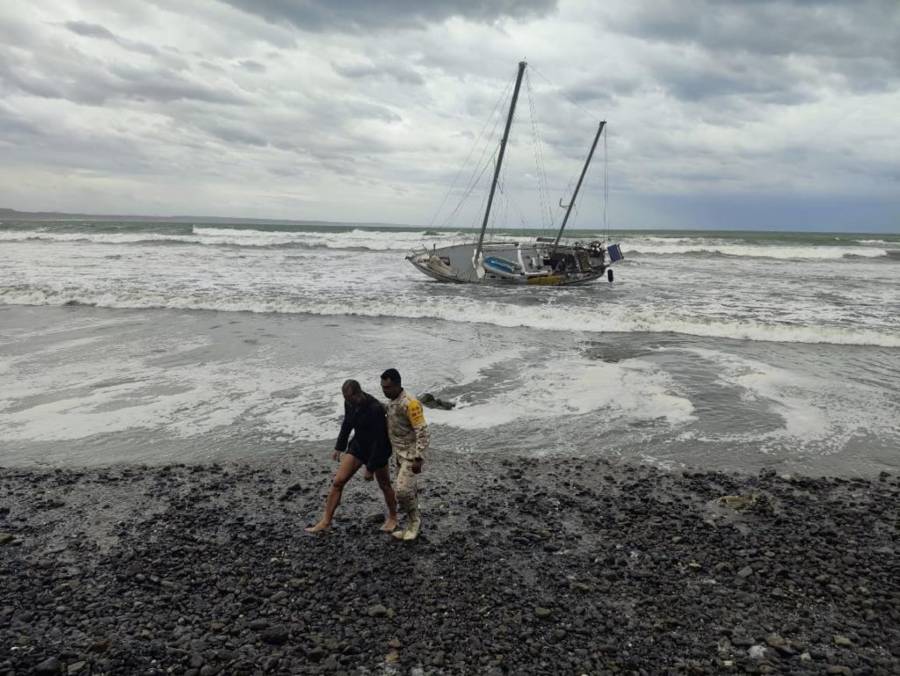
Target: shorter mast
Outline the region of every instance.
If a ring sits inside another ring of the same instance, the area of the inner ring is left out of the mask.
[[[606,124],[606,120],[599,122],[599,126],[578,181],[573,194],[572,198],[569,203],[563,222],[553,245],[551,253],[555,253],[578,195],[579,191],[595,150],[601,134]]]
[[[527,64],[524,60],[518,63],[518,71],[507,120],[499,151],[484,217],[473,261],[473,265],[477,265],[477,260],[482,250],[482,246],[485,233],[488,222],[496,187],[501,169],[512,121],[518,97],[523,74]]]

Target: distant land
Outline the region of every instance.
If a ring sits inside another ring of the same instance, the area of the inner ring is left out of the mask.
[[[50,221],[79,219],[102,222],[107,221],[188,223],[197,222],[207,224],[215,223],[277,225],[323,225],[339,227],[360,226],[371,226],[400,228],[423,227],[401,224],[374,222],[341,222],[317,220],[277,219],[179,215],[167,216],[154,216],[127,214],[97,214],[54,212],[35,212],[21,211],[9,208],[0,208],[0,221],[5,220]]]
[[[98,222],[208,224],[280,226],[321,226],[333,228],[354,228],[358,227],[387,228],[402,230],[435,230],[478,231],[478,227],[425,225],[382,222],[330,221],[318,219],[279,219],[186,215],[154,216],[134,214],[96,214],[44,211],[32,212],[0,207],[0,221],[56,221],[79,220]],[[619,232],[656,232],[660,233],[677,232],[743,232],[802,233],[870,235],[899,235],[898,227],[884,226],[864,230],[829,227],[817,229],[799,227],[794,229],[780,228],[756,228],[725,225],[718,228],[698,227],[672,227],[662,228],[626,226],[613,227],[608,230]],[[508,232],[543,231],[547,228],[529,227],[521,228],[503,227],[494,229]],[[588,227],[583,225],[579,227],[569,228],[569,232],[594,232],[602,229],[599,225]]]

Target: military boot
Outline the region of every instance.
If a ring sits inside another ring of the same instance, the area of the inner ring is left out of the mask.
[[[418,536],[421,529],[421,518],[419,510],[415,510],[410,512],[407,516],[407,522],[406,527],[402,530],[393,531],[392,535],[395,539],[408,541],[415,540]]]

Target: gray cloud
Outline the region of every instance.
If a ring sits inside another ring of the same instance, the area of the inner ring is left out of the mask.
[[[253,60],[249,59],[238,61],[238,65],[245,70],[255,73],[264,73],[266,70],[266,66],[263,64]]]
[[[422,85],[425,81],[423,77],[413,69],[403,64],[396,63],[390,64],[358,63],[356,64],[333,64],[334,70],[342,76],[352,79],[362,79],[366,78],[375,79],[392,79],[403,84]]]
[[[189,100],[232,105],[244,105],[249,103],[246,97],[235,93],[223,87],[216,87],[183,77],[169,70],[161,69],[148,70],[124,65],[113,65],[108,72],[116,78],[106,83],[114,95],[130,98],[168,102],[179,100]]]
[[[456,16],[475,22],[489,23],[506,18],[522,20],[545,16],[556,9],[557,0],[388,0],[381,2],[369,2],[365,0],[349,0],[338,2],[323,0],[220,0],[224,3],[273,23],[286,23],[307,31],[359,32],[374,29],[421,28],[431,23],[441,22]]]
[[[116,36],[110,31],[101,25],[80,21],[69,21],[64,24],[68,30],[79,35],[117,41]]]
[[[427,222],[483,128],[500,130],[517,60],[530,56],[535,118],[553,203],[570,192],[600,118],[609,119],[610,173],[620,225],[632,214],[657,213],[664,226],[676,194],[698,206],[718,195],[747,194],[763,203],[774,194],[897,194],[900,124],[891,113],[900,101],[896,5],[876,2],[705,1],[611,0],[607,3],[554,2],[361,3],[228,0],[187,4],[174,0],[60,0],[55,14],[35,3],[0,6],[0,146],[5,172],[34,172],[21,186],[56,185],[76,212],[127,203],[132,210],[212,211],[211,205],[264,203],[273,215],[352,220],[358,211],[382,221]],[[512,133],[502,199],[510,201],[510,211],[531,215],[537,159],[531,143],[531,108],[523,92]],[[30,197],[38,208],[45,195],[32,187],[0,187],[0,201]],[[599,163],[588,174],[583,210],[596,206]],[[488,167],[497,138],[475,147],[471,165],[482,150]],[[360,204],[345,198],[351,184]]]
[[[218,123],[214,123],[207,128],[207,131],[220,139],[230,143],[237,143],[261,147],[265,147],[269,145],[268,140],[261,135],[248,129],[234,126],[226,126]]]
[[[810,102],[817,98],[813,83],[809,83],[801,73],[793,72],[781,60],[763,59],[751,60],[744,58],[725,58],[712,62],[704,60],[699,62],[688,59],[662,61],[653,65],[653,72],[661,86],[677,98],[690,102],[696,102],[712,98],[732,96],[751,98],[757,103],[768,103],[788,105]]]
[[[64,99],[88,105],[101,105],[110,100],[123,99],[168,102],[183,100],[191,100],[230,105],[246,104],[246,97],[226,88],[212,86],[183,76],[169,69],[117,63],[110,66],[71,47],[54,53],[40,55],[44,66],[36,68],[33,59],[24,58],[17,52],[0,49],[0,84],[11,90],[49,99]]]
[[[35,137],[41,136],[42,132],[39,126],[27,120],[7,107],[0,104],[0,140],[6,139],[8,143],[18,142],[22,140],[22,137],[28,137],[28,143],[33,142]]]
[[[159,54],[159,50],[151,45],[145,43],[124,39],[116,35],[102,25],[79,21],[70,21],[63,24],[68,30],[80,36],[100,39],[110,41],[128,50],[151,55]]]
[[[656,45],[678,45],[689,49],[673,59],[670,53],[656,73],[673,94],[691,101],[710,96],[733,93],[763,94],[779,88],[782,93],[770,97],[774,101],[801,102],[808,99],[805,93],[794,95],[783,92],[796,86],[802,90],[808,84],[821,86],[825,78],[850,90],[883,91],[894,89],[900,81],[900,4],[896,0],[859,0],[857,3],[824,0],[654,0],[635,4],[625,11],[608,17],[609,28]],[[705,75],[690,64],[687,68],[677,63],[701,57],[710,64]],[[733,70],[726,72],[718,64],[724,59],[731,64]],[[693,75],[686,72],[691,65],[695,68]]]

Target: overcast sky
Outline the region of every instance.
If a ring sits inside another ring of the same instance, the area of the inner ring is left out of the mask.
[[[900,232],[900,2],[896,0],[609,0],[603,3],[542,0],[376,1],[228,0],[40,0],[0,3],[0,205],[17,209],[167,215],[180,214],[476,226],[479,192],[448,220],[460,196],[445,196],[462,166],[457,188],[464,185],[481,150],[473,141],[499,118],[519,60],[529,62],[504,178],[503,225],[539,225],[552,217],[541,209],[537,167],[547,172],[547,204],[567,199],[600,118],[608,120],[609,225],[614,228],[761,228]],[[603,143],[587,179],[576,226],[589,227],[603,223]]]

